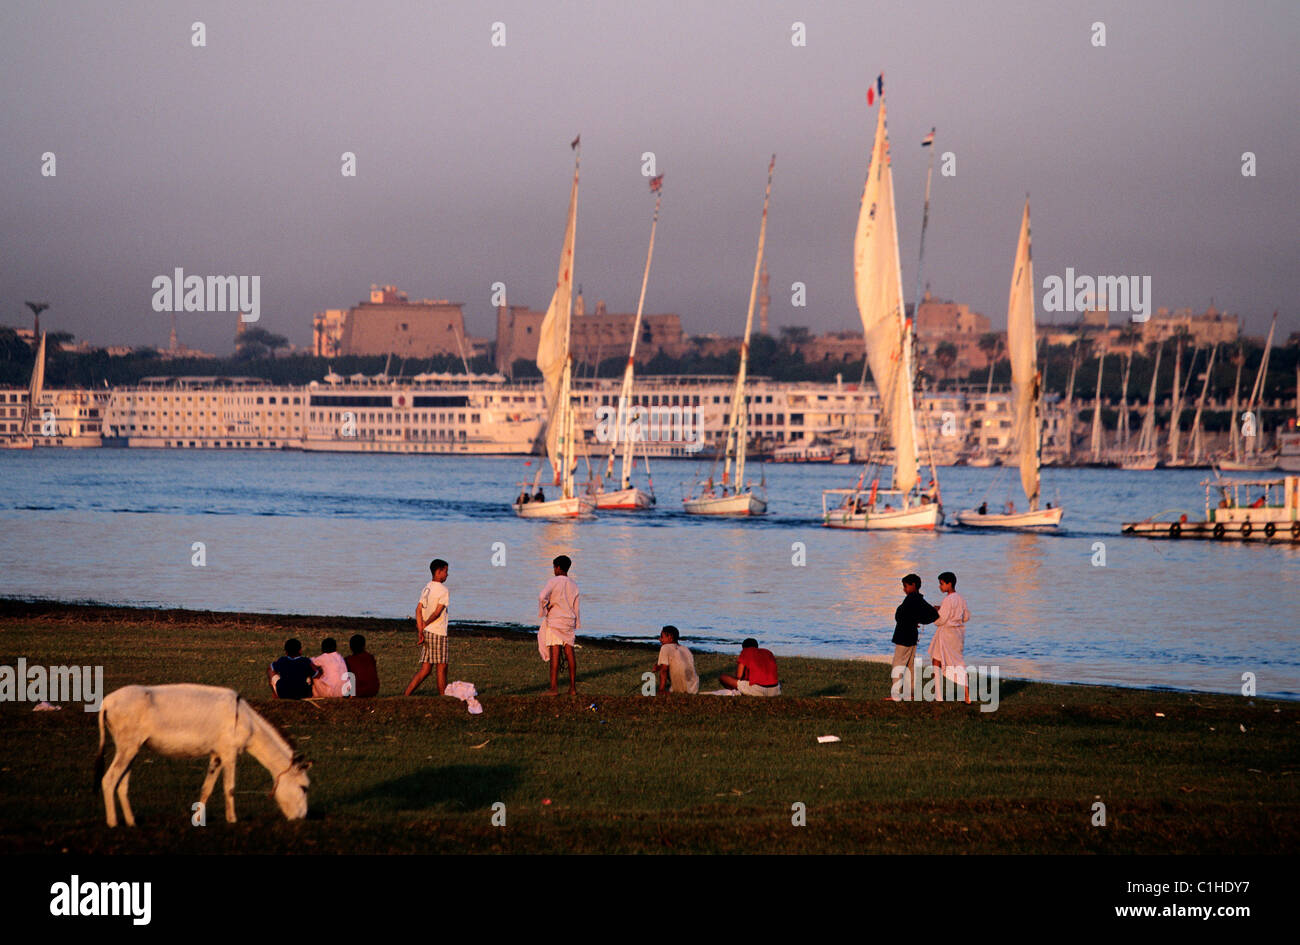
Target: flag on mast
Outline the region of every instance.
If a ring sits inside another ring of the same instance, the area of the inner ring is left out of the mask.
[[[924,137],[921,143],[921,147],[929,147],[933,145],[936,129],[932,127],[931,132]]]
[[[661,191],[664,175],[661,175],[651,178],[649,184],[651,192],[657,193]]]

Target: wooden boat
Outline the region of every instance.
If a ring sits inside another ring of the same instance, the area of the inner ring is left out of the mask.
[[[543,376],[549,414],[545,440],[546,451],[553,471],[553,485],[560,487],[560,495],[553,500],[525,501],[528,496],[527,485],[514,502],[514,511],[523,519],[579,518],[588,516],[595,510],[595,499],[589,495],[576,495],[574,485],[578,449],[575,411],[571,395],[572,359],[570,344],[577,202],[579,183],[579,142],[574,140],[575,163],[566,229],[558,270],[556,287],[539,331],[537,365]]]
[[[1291,475],[1279,478],[1259,479],[1226,479],[1221,477],[1201,482],[1206,489],[1205,518],[1200,521],[1190,520],[1187,512],[1169,510],[1141,521],[1122,523],[1122,534],[1141,537],[1178,540],[1182,538],[1300,544],[1300,476]]]
[[[748,407],[746,395],[746,382],[750,338],[765,244],[765,235],[775,158],[774,154],[769,166],[753,277],[736,381],[732,396],[721,483],[714,489],[712,477],[695,483],[690,496],[683,498],[684,511],[689,514],[727,516],[753,516],[766,514],[768,506],[764,485],[746,481],[745,472],[748,431]]]

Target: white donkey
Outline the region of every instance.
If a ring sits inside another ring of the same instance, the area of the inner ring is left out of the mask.
[[[108,826],[117,826],[117,815],[113,795],[115,788],[127,826],[136,825],[128,798],[130,767],[142,746],[169,757],[211,757],[199,800],[205,806],[219,773],[224,771],[224,788],[227,822],[236,822],[234,795],[237,756],[246,749],[274,776],[271,794],[286,818],[294,820],[306,817],[309,762],[299,757],[278,730],[231,689],[191,684],[154,686],[127,686],[105,696],[99,715],[99,754],[96,760],[96,777],[102,789]],[[105,727],[116,745],[112,764],[104,774]]]

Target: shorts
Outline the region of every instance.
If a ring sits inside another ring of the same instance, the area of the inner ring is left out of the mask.
[[[737,680],[736,690],[744,695],[765,697],[778,696],[781,694],[781,688],[779,683],[772,686],[762,686],[754,684],[747,680]]]
[[[423,642],[421,646],[421,663],[445,664],[448,662],[448,635],[429,632],[425,632]]]

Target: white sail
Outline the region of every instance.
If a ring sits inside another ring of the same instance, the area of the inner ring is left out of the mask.
[[[562,470],[566,467],[565,448],[568,438],[569,382],[571,373],[569,348],[571,327],[573,274],[579,170],[576,157],[565,236],[558,269],[555,289],[540,329],[536,363],[543,376],[549,416],[546,438],[547,452],[557,485],[561,480]]]
[[[854,245],[854,270],[856,299],[863,325],[868,361],[889,427],[891,440],[895,450],[894,487],[906,493],[911,490],[919,478],[912,396],[911,353],[904,308],[885,105],[882,99],[873,149],[862,197]]]
[[[1040,380],[1036,363],[1035,315],[1029,204],[1027,199],[1022,219],[1010,290],[1008,312],[1008,351],[1010,359],[1015,410],[1015,432],[1018,449],[1021,482],[1031,510],[1037,510],[1040,488],[1039,467],[1040,463],[1041,427],[1039,414]]]
[[[37,421],[40,415],[40,401],[43,391],[45,367],[46,341],[46,333],[42,332],[38,345],[37,352],[29,385],[27,408],[24,422],[23,433],[29,436],[34,435]]]

